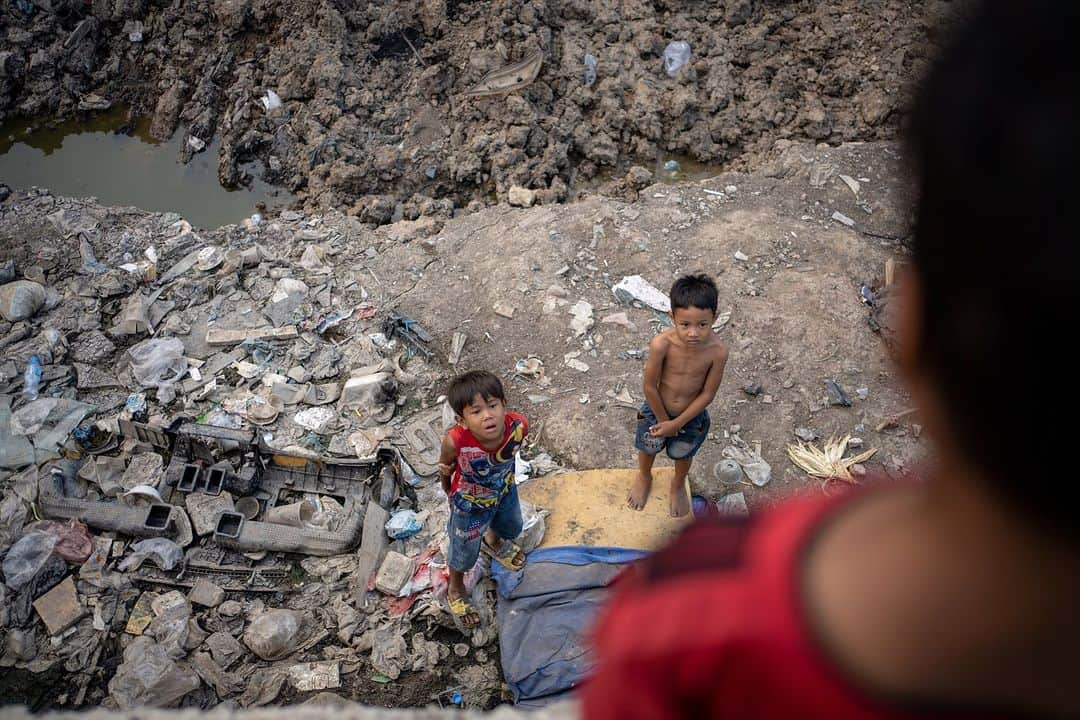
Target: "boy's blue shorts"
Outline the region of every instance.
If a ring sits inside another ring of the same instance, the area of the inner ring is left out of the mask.
[[[685,460],[695,455],[707,437],[710,426],[710,419],[707,409],[684,425],[675,437],[653,437],[648,430],[659,421],[646,401],[638,414],[638,423],[635,435],[635,448],[648,455],[655,455],[665,448],[669,457],[674,460]]]
[[[448,528],[449,539],[448,566],[453,570],[465,572],[473,567],[478,557],[484,532],[490,527],[500,538],[511,540],[520,535],[523,523],[516,484],[512,484],[496,506],[471,512],[461,510],[451,502],[451,510]]]

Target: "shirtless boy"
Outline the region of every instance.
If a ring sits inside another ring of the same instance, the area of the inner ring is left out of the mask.
[[[676,464],[670,490],[671,515],[677,517],[689,514],[690,504],[685,481],[693,458],[707,436],[710,424],[707,408],[717,392],[728,356],[728,349],[711,331],[717,315],[718,293],[715,283],[707,275],[690,275],[677,279],[670,292],[672,328],[662,332],[651,341],[644,376],[645,402],[640,410],[635,438],[639,471],[628,496],[628,506],[640,511],[646,503],[652,487],[652,467],[657,453],[666,448],[667,454]]]

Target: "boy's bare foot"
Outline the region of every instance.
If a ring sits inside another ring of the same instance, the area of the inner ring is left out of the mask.
[[[650,493],[653,479],[651,473],[639,472],[632,485],[627,500],[627,505],[632,509],[641,511],[646,503]]]
[[[690,512],[691,506],[689,497],[685,487],[685,483],[680,483],[678,487],[672,489],[670,495],[670,513],[672,517],[681,517],[686,515]]]

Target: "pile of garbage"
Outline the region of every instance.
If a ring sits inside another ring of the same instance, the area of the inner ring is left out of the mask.
[[[47,208],[57,244],[14,247],[0,269],[0,666],[42,674],[62,668],[68,681],[51,690],[51,706],[163,707],[260,706],[318,690],[354,694],[361,688],[403,682],[411,674],[428,673],[416,692],[399,694],[399,704],[447,703],[481,708],[502,697],[490,569],[481,563],[466,579],[482,622],[466,632],[445,611],[448,506],[436,478],[439,438],[449,417],[436,388],[446,377],[433,352],[436,339],[415,318],[373,305],[360,279],[333,266],[344,238],[315,221],[288,211],[265,229],[252,219],[243,231],[218,233],[224,244],[207,243],[179,216],[146,215],[115,243],[114,217],[95,216],[94,207],[32,190],[7,207],[6,217],[18,226],[17,207]],[[280,255],[257,241],[262,230],[299,240]],[[544,532],[540,513],[526,506],[527,547],[536,546]]]

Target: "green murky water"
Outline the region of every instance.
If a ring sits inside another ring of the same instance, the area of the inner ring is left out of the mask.
[[[126,123],[127,109],[117,107],[86,120],[68,120],[54,127],[41,127],[33,121],[19,120],[0,125],[0,180],[14,188],[44,187],[59,195],[77,197],[95,196],[106,205],[135,206],[149,211],[177,212],[197,227],[212,228],[241,221],[256,211],[256,204],[261,202],[272,208],[288,204],[293,198],[289,193],[256,179],[250,189],[226,190],[217,180],[218,139],[210,143],[186,165],[179,162],[180,150],[186,134],[180,129],[168,142],[156,142],[149,135],[149,118],[135,122],[130,135],[115,132]]]

